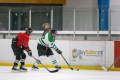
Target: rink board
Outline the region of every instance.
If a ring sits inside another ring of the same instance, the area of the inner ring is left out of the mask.
[[[119,48],[117,46],[119,45],[115,45],[115,41],[80,41],[76,40],[78,41],[72,40],[56,40],[55,44],[56,44],[59,49],[61,50],[63,55],[69,64],[74,67],[83,67],[81,66],[88,67],[102,67],[100,66],[110,67],[114,61],[115,61],[118,56],[117,54],[119,53]],[[7,67],[7,63],[13,64],[13,63],[15,59],[15,57],[11,48],[11,39],[0,39],[0,54],[1,54],[0,58],[0,62],[3,66],[4,63]],[[30,48],[31,49],[33,54],[36,58],[38,57],[37,48],[37,40],[30,40],[29,44]],[[54,55],[58,63],[58,65],[60,65],[64,67],[67,67],[67,65],[63,58],[59,54],[54,51],[53,50],[54,54]],[[30,63],[30,67],[34,62],[35,60],[31,57],[28,56],[26,52],[25,52],[27,57],[26,58],[26,66],[27,64],[29,65]],[[49,68],[49,65],[53,65],[50,58],[49,57],[45,57],[43,61],[43,64],[48,66]],[[73,51],[78,51],[78,54],[74,55],[76,54],[73,55]],[[119,65],[116,65],[119,63],[114,64],[117,66],[114,66],[119,68]],[[120,43],[120,40],[119,42],[116,44]],[[116,48],[118,49],[115,49]]]

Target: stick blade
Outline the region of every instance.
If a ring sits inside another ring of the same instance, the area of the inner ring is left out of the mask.
[[[102,65],[102,69],[107,72],[107,69],[103,66]]]
[[[60,71],[57,69],[52,71],[49,70],[50,73],[54,73]]]

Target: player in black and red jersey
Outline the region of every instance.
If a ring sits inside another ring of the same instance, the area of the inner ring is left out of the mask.
[[[22,51],[24,50],[28,52],[28,55],[32,57],[32,51],[30,50],[28,42],[29,42],[29,37],[31,34],[33,30],[30,28],[26,28],[26,32],[24,33],[18,33],[18,34],[14,39],[13,37],[11,46],[15,56],[16,56],[16,58],[13,65],[12,70],[12,72],[25,71],[27,71],[26,67],[25,69],[24,67],[26,56],[26,54]],[[17,68],[19,61],[21,63],[20,66],[20,67],[18,70]]]

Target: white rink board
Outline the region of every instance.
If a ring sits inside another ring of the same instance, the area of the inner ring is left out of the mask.
[[[105,66],[105,63],[106,59],[105,61],[106,57],[106,49],[105,51],[106,47],[106,44],[105,43],[107,42],[103,41],[71,41],[70,44],[70,52],[69,56],[70,54],[70,59],[71,65],[76,66],[74,65],[79,66],[94,66],[98,67]],[[73,50],[74,48],[74,52]]]
[[[114,41],[106,41],[106,54],[107,52],[106,57],[106,67],[110,67],[114,62]],[[114,66],[115,65],[111,66],[114,67]]]
[[[114,61],[114,41],[79,41],[63,40],[56,40],[55,43],[60,50],[61,50],[64,57],[70,65],[85,66],[104,66],[109,67]],[[0,63],[13,63],[15,59],[15,57],[11,48],[11,39],[0,39]],[[82,50],[83,52],[87,50],[90,51],[90,50],[97,51],[103,51],[103,55],[101,56],[100,54],[99,56],[94,54],[91,55],[87,54],[83,55],[83,54],[78,55],[78,57],[77,58],[73,58],[72,55],[72,51],[74,48],[78,50],[78,51]],[[37,40],[30,40],[29,45],[30,49],[31,49],[33,54],[36,58],[38,57],[37,48]],[[54,54],[54,55],[58,63],[58,65],[65,65],[67,66],[66,62],[64,60],[60,54],[59,54],[54,51],[53,50]],[[51,59],[49,57],[45,57],[43,61],[43,64],[48,65],[53,65]],[[26,58],[26,64],[33,64],[35,60],[31,57],[30,58],[26,52],[25,52],[27,57]],[[111,54],[112,56],[109,55]]]
[[[0,39],[0,63],[13,63],[15,59],[15,57],[12,50],[11,45],[11,39]],[[69,41],[56,40],[55,42],[57,47],[62,51],[64,56],[69,63],[69,55],[68,57],[69,53]],[[37,40],[30,40],[29,42],[29,46],[32,51],[34,57],[35,56],[37,58],[38,58],[37,47]],[[58,65],[67,65],[61,55],[59,54],[55,51],[53,51],[55,57],[58,63]],[[36,61],[31,57],[29,57],[26,51],[24,51],[26,54],[26,59],[25,63],[28,64],[32,64]],[[44,61],[43,59],[43,64],[48,65],[53,65],[51,59],[50,58],[45,56]]]

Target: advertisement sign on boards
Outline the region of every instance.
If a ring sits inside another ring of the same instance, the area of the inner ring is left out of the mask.
[[[105,41],[71,41],[70,44],[70,59],[71,65],[76,66],[74,65],[79,66],[97,66],[98,67],[105,66],[105,57],[107,56],[105,54],[106,50],[105,52],[106,47],[105,49],[106,45],[105,47]]]

